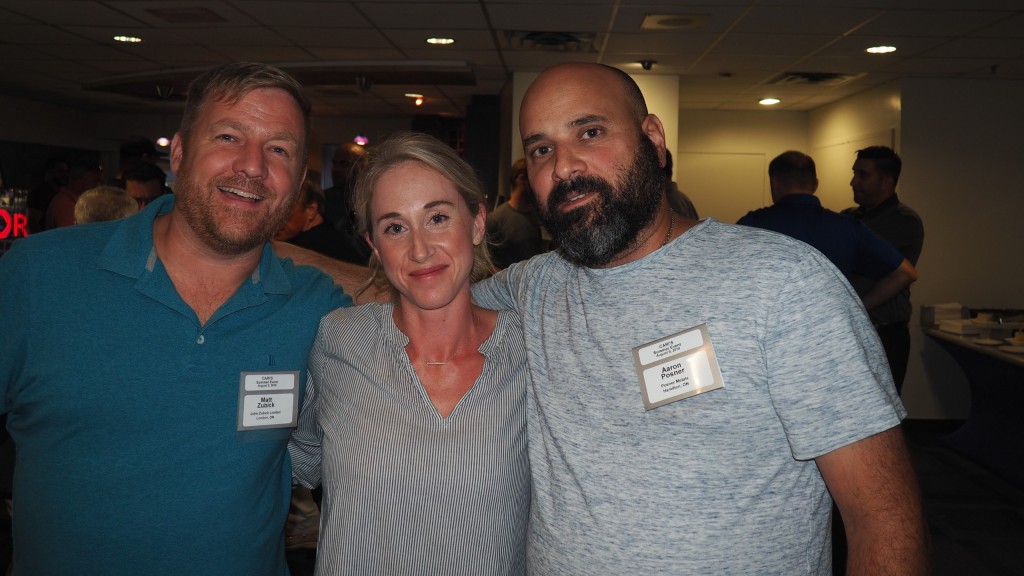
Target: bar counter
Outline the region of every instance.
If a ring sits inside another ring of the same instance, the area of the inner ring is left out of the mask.
[[[924,332],[949,353],[962,369],[970,386],[971,404],[967,419],[961,427],[945,438],[951,448],[995,472],[1018,487],[1024,488],[1024,354],[1006,352],[999,347],[973,343],[978,337],[954,334],[930,328]]]

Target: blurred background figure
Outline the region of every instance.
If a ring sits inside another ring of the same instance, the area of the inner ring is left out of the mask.
[[[117,220],[130,216],[140,210],[137,202],[123,189],[110,185],[101,185],[85,191],[79,196],[74,208],[75,224],[82,224]]]
[[[338,231],[325,220],[323,213],[325,203],[324,194],[318,185],[307,178],[302,184],[299,196],[288,219],[280,231],[275,234],[274,239],[287,242],[343,261],[356,262],[361,256],[351,239]]]
[[[158,165],[145,162],[138,162],[123,170],[122,175],[123,187],[131,197],[136,200],[139,211],[151,202],[165,193],[167,189],[165,185],[166,173]]]
[[[85,157],[79,157],[72,161],[69,168],[67,185],[62,186],[49,205],[46,213],[45,228],[50,229],[75,225],[75,205],[78,199],[85,191],[101,184],[103,176],[103,168],[95,158]]]
[[[898,250],[852,217],[834,212],[823,207],[815,193],[818,187],[815,162],[810,156],[797,151],[787,151],[774,158],[769,165],[769,179],[773,205],[750,212],[739,220],[738,224],[767,229],[793,237],[814,247],[830,260],[849,281],[856,276],[872,278],[873,286],[859,294],[865,307],[869,311],[893,298],[917,279],[916,269]]]
[[[29,233],[36,233],[45,230],[45,220],[48,207],[61,188],[67,184],[69,165],[68,161],[62,157],[53,157],[48,160],[44,166],[42,181],[30,190],[28,198]]]
[[[676,182],[672,180],[673,162],[671,154],[666,148],[665,153],[666,160],[663,169],[665,175],[666,193],[670,208],[676,213],[685,217],[695,220],[699,219],[697,211],[693,203],[678,187]]]
[[[511,190],[509,200],[503,203],[487,216],[486,225],[493,263],[499,269],[504,268],[515,262],[528,259],[549,249],[550,242],[544,238],[549,235],[542,228],[533,192],[528,179],[525,158],[521,158],[512,165],[510,177]]]
[[[324,201],[321,208],[324,220],[347,238],[347,243],[355,248],[356,253],[345,261],[366,265],[369,259],[370,250],[363,239],[357,236],[352,204],[352,190],[357,177],[365,164],[367,152],[363,146],[350,142],[339,145],[335,152],[331,165],[332,186],[323,191]]]
[[[876,234],[899,250],[910,263],[916,266],[923,247],[924,232],[923,221],[914,210],[900,201],[895,189],[901,173],[902,161],[893,149],[885,146],[871,146],[858,151],[853,168],[853,176],[850,183],[857,206],[842,211],[863,223]],[[883,304],[869,310],[869,316],[877,331],[885,350],[897,391],[901,392],[907,368],[911,344],[909,326],[912,310],[909,286]],[[874,280],[855,276],[851,281],[859,295],[872,289]]]

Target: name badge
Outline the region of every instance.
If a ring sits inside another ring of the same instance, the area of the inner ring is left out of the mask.
[[[706,325],[702,324],[695,327],[664,338],[632,349],[633,356],[645,410],[650,410],[666,404],[706,392],[725,387]]]
[[[299,376],[299,371],[284,371],[282,372],[242,372],[240,378],[239,408],[237,430],[241,431],[272,428],[291,427],[296,426],[298,407],[297,396]]]

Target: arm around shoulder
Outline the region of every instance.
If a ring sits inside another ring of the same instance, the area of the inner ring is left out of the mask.
[[[816,463],[841,514],[847,533],[849,554],[847,572],[850,576],[867,575],[924,575],[930,573],[930,543],[919,489],[900,426],[890,429],[842,447],[816,458]]]
[[[345,292],[351,296],[355,304],[361,304],[366,302],[387,300],[390,295],[378,293],[372,285],[360,294],[358,290],[370,275],[370,269],[366,267],[331,258],[310,250],[285,242],[273,241],[272,246],[275,253],[281,258],[287,258],[293,260],[296,265],[306,265],[315,267],[333,279],[335,283],[343,288]]]

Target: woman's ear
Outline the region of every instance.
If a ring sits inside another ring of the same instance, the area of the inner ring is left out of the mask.
[[[473,243],[475,246],[479,246],[484,240],[486,236],[486,221],[487,209],[485,203],[480,203],[478,206],[478,211],[474,218]]]

